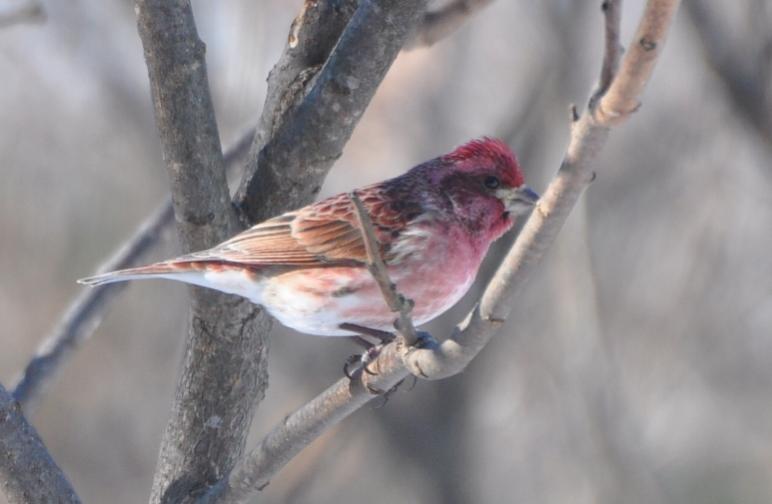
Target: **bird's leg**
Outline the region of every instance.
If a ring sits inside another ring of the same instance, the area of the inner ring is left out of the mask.
[[[375,405],[373,409],[379,409],[385,406],[388,402],[392,394],[396,392],[401,384],[405,381],[401,380],[392,387],[391,389],[384,391],[380,389],[375,389],[369,386],[368,389],[372,394],[380,396],[381,402]]]
[[[352,380],[354,375],[358,370],[362,370],[372,375],[373,373],[367,368],[367,364],[373,359],[370,354],[375,353],[376,357],[378,351],[377,346],[363,338],[358,336],[352,336],[348,338],[365,347],[365,351],[361,354],[353,354],[346,358],[344,362],[343,369],[344,375],[350,380]]]
[[[349,336],[348,339],[363,347],[365,350],[364,354],[353,354],[346,358],[344,362],[343,369],[344,374],[349,380],[353,380],[353,374],[360,368],[354,368],[352,371],[352,366],[357,365],[361,365],[364,360],[364,357],[375,345],[362,336],[355,335],[353,336]]]
[[[352,380],[353,372],[350,367],[355,364],[361,364],[361,369],[372,376],[376,374],[368,368],[368,364],[376,358],[383,346],[393,341],[396,337],[394,334],[384,331],[350,323],[343,323],[338,326],[342,329],[358,333],[358,335],[351,336],[348,338],[366,349],[362,355],[352,355],[346,359],[343,370],[346,377]],[[365,336],[373,337],[379,340],[379,344],[371,343]]]
[[[392,342],[396,337],[393,333],[386,331],[371,328],[351,323],[342,323],[338,325],[340,329],[351,331],[363,336],[370,336],[379,339],[382,345]]]

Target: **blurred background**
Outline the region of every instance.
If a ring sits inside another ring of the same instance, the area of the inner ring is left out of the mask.
[[[598,175],[528,286],[503,330],[461,376],[398,391],[383,408],[368,406],[319,439],[286,467],[260,495],[260,502],[313,503],[368,502],[472,503],[771,502],[772,485],[772,0],[726,2],[685,0],[639,112],[612,134],[597,166]],[[0,381],[9,387],[81,286],[74,279],[91,274],[167,194],[166,172],[161,159],[132,2],[125,0],[42,1],[44,22],[0,22],[0,318],[3,322]],[[327,181],[324,196],[385,178],[480,135],[500,135],[516,149],[531,186],[541,191],[558,168],[567,142],[570,103],[584,104],[598,76],[602,48],[601,1],[499,0],[470,19],[463,28],[434,46],[401,53]],[[149,282],[130,286],[37,404],[29,417],[85,502],[136,503],[148,499],[160,439],[169,411],[185,333],[187,289],[177,283]],[[257,121],[264,97],[266,75],[278,57],[302,0],[193,2],[199,31],[208,48],[209,76],[225,147]],[[308,337],[277,327],[270,343],[270,388],[253,424],[252,444],[287,414],[340,377],[343,360],[356,349],[347,341]],[[441,339],[472,305],[482,287],[475,287],[466,300],[428,328]],[[627,0],[623,12],[623,42],[631,39],[643,1]],[[170,230],[146,262],[177,254],[176,234]],[[500,241],[479,277],[482,286],[513,236]]]

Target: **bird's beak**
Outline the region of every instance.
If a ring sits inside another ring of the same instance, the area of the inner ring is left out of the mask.
[[[498,196],[504,203],[509,211],[517,215],[528,213],[540,198],[539,194],[525,184],[517,188],[503,188],[499,190]]]

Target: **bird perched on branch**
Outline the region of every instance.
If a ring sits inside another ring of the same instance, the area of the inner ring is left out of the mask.
[[[347,194],[341,194],[267,220],[210,249],[145,266],[112,272],[78,280],[92,286],[127,280],[158,278],[180,281],[242,296],[264,307],[284,325],[303,333],[326,336],[351,336],[357,332],[342,327],[359,327],[382,331],[392,331],[395,318],[366,266],[367,252],[353,202]],[[371,219],[383,260],[398,291],[415,302],[412,314],[416,324],[423,324],[448,310],[467,292],[491,243],[512,227],[515,217],[529,212],[539,196],[525,184],[523,174],[512,151],[500,140],[485,138],[469,142],[452,152],[420,164],[402,175],[355,191]]]

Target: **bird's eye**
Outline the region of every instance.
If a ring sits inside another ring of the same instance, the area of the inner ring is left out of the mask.
[[[497,189],[500,185],[500,181],[497,177],[493,176],[489,176],[485,178],[484,183],[485,187],[489,189]]]

